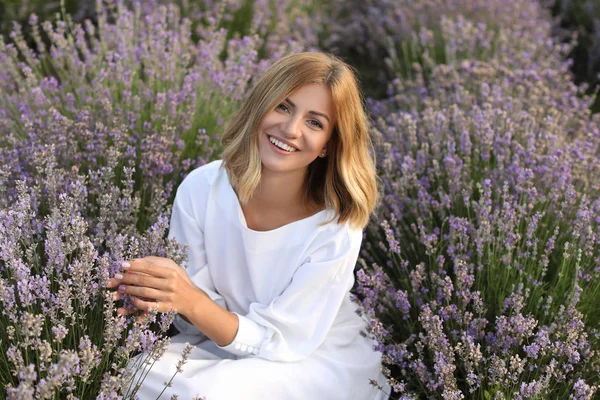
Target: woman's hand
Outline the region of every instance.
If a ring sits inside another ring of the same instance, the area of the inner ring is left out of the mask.
[[[158,312],[168,312],[172,309],[185,316],[194,300],[195,295],[207,295],[190,280],[185,270],[170,259],[151,256],[123,263],[123,272],[116,274],[114,278],[110,279],[107,288],[119,287],[114,299],[119,301],[124,293],[132,296],[132,303],[134,307],[147,313],[151,309],[158,309]],[[117,310],[118,314],[126,315],[132,313],[135,309],[128,310],[122,307]]]

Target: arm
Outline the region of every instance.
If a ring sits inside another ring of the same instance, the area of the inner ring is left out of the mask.
[[[203,232],[204,218],[210,186],[205,175],[200,170],[195,170],[186,177],[177,190],[173,206],[168,237],[184,245],[188,245],[188,262],[179,266],[167,258],[155,257],[147,257],[130,262],[124,269],[124,273],[116,275],[108,284],[109,288],[120,286],[115,298],[120,300],[122,292],[134,296],[132,304],[135,308],[127,310],[120,310],[122,314],[130,314],[137,309],[146,310],[156,307],[159,303],[159,311],[166,312],[172,308],[178,311],[173,324],[179,332],[190,335],[208,336],[217,343],[226,344],[223,338],[234,337],[237,330],[237,317],[228,312],[225,300],[216,290],[208,266]],[[212,320],[215,316],[226,319],[230,324],[225,324],[218,319],[212,323],[218,326],[229,326],[222,337],[212,330],[206,329],[205,325],[196,319],[203,314],[198,312],[195,317],[187,318],[189,307],[203,311],[212,310],[207,318]],[[204,335],[198,326],[211,333]],[[145,301],[141,298],[149,299],[154,301]],[[230,325],[234,320],[236,325]],[[228,334],[229,330],[234,331]]]
[[[250,303],[248,312],[244,315],[230,312],[212,300],[205,290],[196,286],[188,277],[185,270],[168,258],[148,257],[132,261],[127,268],[131,273],[127,273],[112,282],[112,286],[122,283],[118,291],[134,296],[133,305],[143,311],[156,306],[161,313],[174,309],[186,316],[196,329],[209,337],[225,350],[240,357],[254,355],[274,361],[297,361],[307,357],[324,342],[354,281],[353,271],[358,255],[362,238],[362,231],[351,231],[345,227],[337,233],[325,232],[326,238],[312,250],[301,266],[296,270],[288,287],[268,304]],[[157,301],[146,301],[141,298],[153,299]]]
[[[238,319],[237,314],[230,312],[218,304],[203,292],[199,290],[193,301],[190,302],[190,307],[184,310],[185,315],[183,317],[192,325],[206,336],[215,342],[218,346],[225,346],[231,344],[238,331]]]
[[[174,310],[180,313],[180,323],[185,323],[184,328],[188,330],[187,334],[203,334],[219,344],[224,345],[231,343],[238,329],[238,317],[215,302],[207,293],[192,282],[184,269],[168,258],[150,256],[124,263],[122,266],[126,273],[117,275],[109,281],[108,287],[119,286],[119,295],[125,293],[132,296],[132,304],[135,308],[146,311],[152,308],[156,309],[160,312],[168,312]]]
[[[362,231],[352,230],[346,227],[341,227],[335,232],[329,232],[310,253],[306,260],[296,271],[288,287],[268,304],[252,303],[244,315],[237,314],[237,333],[233,319],[213,306],[203,309],[202,303],[196,302],[198,307],[190,312],[189,319],[210,337],[213,333],[210,329],[220,330],[214,334],[220,347],[238,356],[256,356],[270,360],[291,362],[305,358],[323,343],[332,326],[342,304],[354,282],[353,272],[362,240]],[[234,340],[223,347],[230,339]]]
[[[189,257],[186,271],[191,281],[208,296],[211,300],[222,308],[226,308],[225,300],[216,291],[208,268],[204,243],[204,236],[201,226],[203,226],[204,216],[202,211],[206,209],[206,192],[199,196],[193,196],[194,192],[198,193],[202,190],[208,190],[208,183],[204,181],[206,177],[197,175],[192,172],[179,186],[174,200],[173,209],[170,222],[169,239],[174,239],[183,244],[189,244]],[[174,320],[174,324],[178,331],[185,334],[200,334],[202,333],[180,313]],[[194,303],[197,299],[190,299],[190,303]],[[193,212],[197,209],[201,212]]]

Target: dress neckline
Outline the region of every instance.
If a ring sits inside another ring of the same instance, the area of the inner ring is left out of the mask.
[[[327,209],[323,209],[314,214],[304,218],[290,222],[276,228],[264,231],[255,230],[248,227],[246,219],[238,197],[229,180],[227,175],[225,173],[226,184],[229,190],[233,197],[238,213],[238,219],[242,227],[246,230],[253,233],[262,234],[268,234],[278,232],[291,227],[297,225],[310,221],[318,217],[327,212]]]

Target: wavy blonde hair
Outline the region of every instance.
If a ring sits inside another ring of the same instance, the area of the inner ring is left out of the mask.
[[[373,143],[369,134],[369,124],[358,85],[357,75],[353,68],[333,55],[317,52],[304,52],[286,56],[277,61],[260,77],[226,127],[222,137],[223,152],[222,157],[230,182],[236,191],[240,202],[245,203],[251,198],[260,182],[262,165],[258,145],[258,128],[264,116],[298,88],[308,84],[325,84],[331,91],[336,120],[327,148],[327,157],[315,159],[308,167],[303,201],[335,211],[339,223],[349,222],[352,227],[364,228],[379,199]]]

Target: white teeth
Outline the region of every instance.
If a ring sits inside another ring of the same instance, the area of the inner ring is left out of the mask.
[[[269,137],[269,140],[278,147],[289,152],[293,152],[297,150],[296,149],[283,143],[272,137]]]

